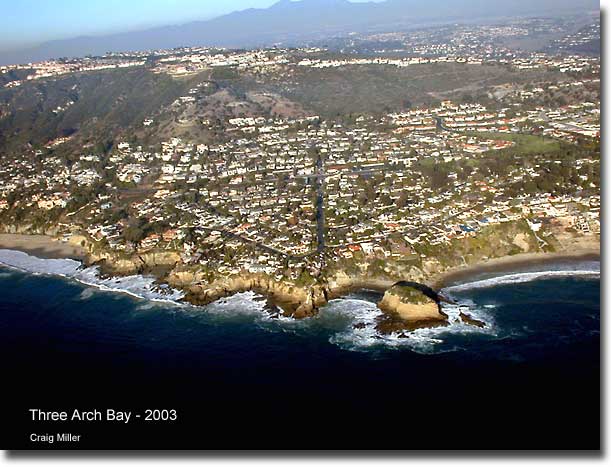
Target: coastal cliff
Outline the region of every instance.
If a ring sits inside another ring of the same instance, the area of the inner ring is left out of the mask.
[[[378,303],[378,307],[384,312],[377,325],[377,329],[384,334],[396,331],[409,331],[418,328],[444,326],[448,324],[448,316],[441,311],[440,300],[436,292],[423,284],[402,281],[397,283],[385,292],[382,300]]]
[[[494,266],[499,263],[550,255],[540,250],[534,239],[528,236],[525,226],[510,225],[485,237],[479,236],[432,251],[386,259],[360,254],[348,260],[331,261],[319,271],[303,270],[299,278],[291,278],[290,270],[279,271],[275,274],[257,273],[241,268],[229,275],[197,263],[185,264],[180,249],[164,247],[131,252],[111,249],[80,231],[58,233],[48,229],[43,231],[27,225],[0,226],[0,231],[9,232],[6,236],[23,237],[23,241],[8,240],[5,247],[25,250],[35,255],[47,255],[53,248],[53,257],[69,256],[80,259],[88,266],[97,265],[104,276],[148,275],[184,293],[184,300],[195,305],[205,305],[240,292],[254,291],[267,297],[274,313],[299,319],[314,316],[328,301],[362,289],[373,289],[385,294],[378,306],[383,312],[377,327],[383,333],[446,325],[448,320],[442,312],[437,295],[429,286],[440,288],[445,284],[443,279],[473,268]],[[560,254],[598,252],[599,236],[579,236],[559,232],[553,245]],[[483,325],[465,314],[459,317],[467,324]],[[42,244],[47,237],[49,245]],[[34,236],[38,240],[34,248]]]
[[[87,264],[100,266],[101,272],[106,275],[117,275],[121,276],[139,274],[153,275],[157,277],[163,277],[168,273],[173,270],[180,261],[180,257],[178,253],[173,251],[152,251],[144,253],[129,255],[120,254],[104,250],[98,251],[90,249],[87,260]]]
[[[170,286],[186,290],[185,300],[195,305],[205,305],[239,292],[254,291],[269,297],[274,303],[282,309],[284,315],[296,318],[303,318],[315,315],[320,307],[328,302],[326,286],[319,284],[308,286],[300,286],[290,281],[278,281],[264,274],[256,274],[245,272],[210,282],[206,281],[202,273],[186,271],[174,271],[166,278]]]

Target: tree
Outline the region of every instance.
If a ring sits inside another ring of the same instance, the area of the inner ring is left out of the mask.
[[[399,197],[396,201],[396,205],[398,209],[402,209],[402,208],[406,207],[408,200],[408,195],[406,191],[402,191]]]
[[[123,236],[125,240],[130,242],[136,244],[143,240],[145,238],[145,234],[143,230],[139,227],[135,226],[128,226],[123,232]]]
[[[535,182],[533,180],[527,181],[524,186],[524,189],[525,193],[530,194],[532,194],[536,192],[537,191],[537,187]]]

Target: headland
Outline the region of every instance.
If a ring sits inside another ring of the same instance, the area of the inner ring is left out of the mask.
[[[84,235],[65,236],[59,239],[49,235],[0,234],[0,249],[20,250],[34,256],[51,259],[68,258],[80,260],[87,266],[98,265],[102,274],[120,276],[136,274],[155,276],[159,281],[184,292],[184,300],[195,305],[205,305],[240,292],[254,291],[263,295],[286,316],[300,319],[316,315],[319,309],[330,300],[360,289],[372,289],[385,293],[378,306],[384,313],[377,326],[380,333],[404,332],[419,328],[444,326],[448,324],[447,317],[442,311],[438,289],[486,273],[490,274],[523,269],[544,263],[600,259],[599,236],[583,237],[559,245],[567,246],[558,251],[527,251],[523,253],[489,256],[491,249],[480,255],[457,255],[456,262],[449,262],[449,258],[425,257],[418,266],[405,267],[403,262],[391,259],[380,269],[373,271],[372,265],[381,261],[376,258],[365,258],[353,265],[329,265],[309,281],[299,281],[271,276],[262,272],[241,271],[237,274],[223,275],[182,264],[180,256],[176,251],[155,250],[127,255],[100,248]],[[480,326],[484,324],[466,315],[461,318],[467,324]],[[496,248],[497,253],[505,250]]]

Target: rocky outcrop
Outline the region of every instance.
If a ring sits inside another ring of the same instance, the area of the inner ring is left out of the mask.
[[[460,312],[460,319],[461,319],[463,323],[481,328],[484,328],[487,324],[463,312]]]
[[[418,328],[444,326],[448,324],[447,316],[441,310],[437,293],[425,285],[407,282],[399,282],[386,291],[384,296],[377,306],[384,312],[377,324],[377,329],[383,333],[397,332],[407,330],[413,330]]]
[[[288,282],[275,280],[269,276],[262,274],[256,274],[245,272],[209,283],[201,273],[185,271],[174,271],[167,277],[167,282],[173,287],[180,288],[186,291],[185,300],[195,305],[205,305],[240,292],[254,291],[270,298],[273,302],[284,310],[284,315],[296,318],[303,318],[315,315],[320,307],[327,303],[327,290],[325,285],[319,284],[307,286],[301,286]]]
[[[383,292],[391,287],[398,282],[402,277],[412,281],[421,281],[424,279],[423,272],[416,267],[412,267],[409,271],[404,270],[396,273],[384,274],[349,274],[342,270],[338,270],[326,278],[330,295],[333,298],[342,297],[348,293],[365,289],[378,290]]]
[[[179,254],[173,251],[152,251],[142,254],[134,254],[130,256],[108,251],[95,252],[90,250],[88,257],[88,264],[95,264],[99,266],[102,273],[106,275],[132,275],[137,274],[154,275],[158,277],[163,277],[175,267],[180,260]]]
[[[254,291],[266,296],[273,312],[278,315],[278,307],[283,308],[283,315],[298,318],[313,316],[331,299],[341,297],[353,291],[364,289],[372,289],[386,293],[378,305],[383,312],[377,323],[377,329],[384,333],[397,332],[399,337],[408,337],[405,331],[426,327],[445,326],[449,321],[440,306],[441,296],[421,283],[437,284],[443,272],[480,263],[486,259],[539,250],[539,245],[529,226],[522,222],[486,227],[481,234],[454,241],[435,255],[410,255],[397,261],[365,257],[331,264],[307,284],[294,282],[288,279],[279,280],[269,275],[244,272],[228,277],[223,277],[215,271],[208,271],[200,266],[183,264],[179,252],[161,249],[132,253],[110,249],[104,242],[97,242],[76,227],[70,229],[68,243],[82,248],[86,253],[85,265],[98,264],[102,273],[110,276],[143,274],[156,276],[161,283],[167,282],[171,287],[185,292],[185,300],[197,305],[204,305],[239,292]],[[55,225],[39,226],[27,224],[0,224],[0,231],[16,234],[40,234],[57,237],[61,236],[64,242],[69,233]],[[555,234],[560,240],[555,248],[575,252],[585,246],[585,236],[581,236],[581,242],[563,230]],[[465,313],[460,313],[460,319],[467,324],[483,328],[486,324]],[[590,245],[598,251],[599,236],[595,236]],[[357,323],[353,326],[357,329],[366,327],[367,323]],[[398,282],[401,277],[412,282]]]

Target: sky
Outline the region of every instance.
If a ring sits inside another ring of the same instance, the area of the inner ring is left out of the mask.
[[[277,0],[0,0],[0,50],[4,51],[18,49],[55,39],[71,38],[83,35],[100,35],[108,33],[137,30],[159,25],[178,24],[193,21],[207,19],[227,13],[248,8],[263,8],[271,6]]]

